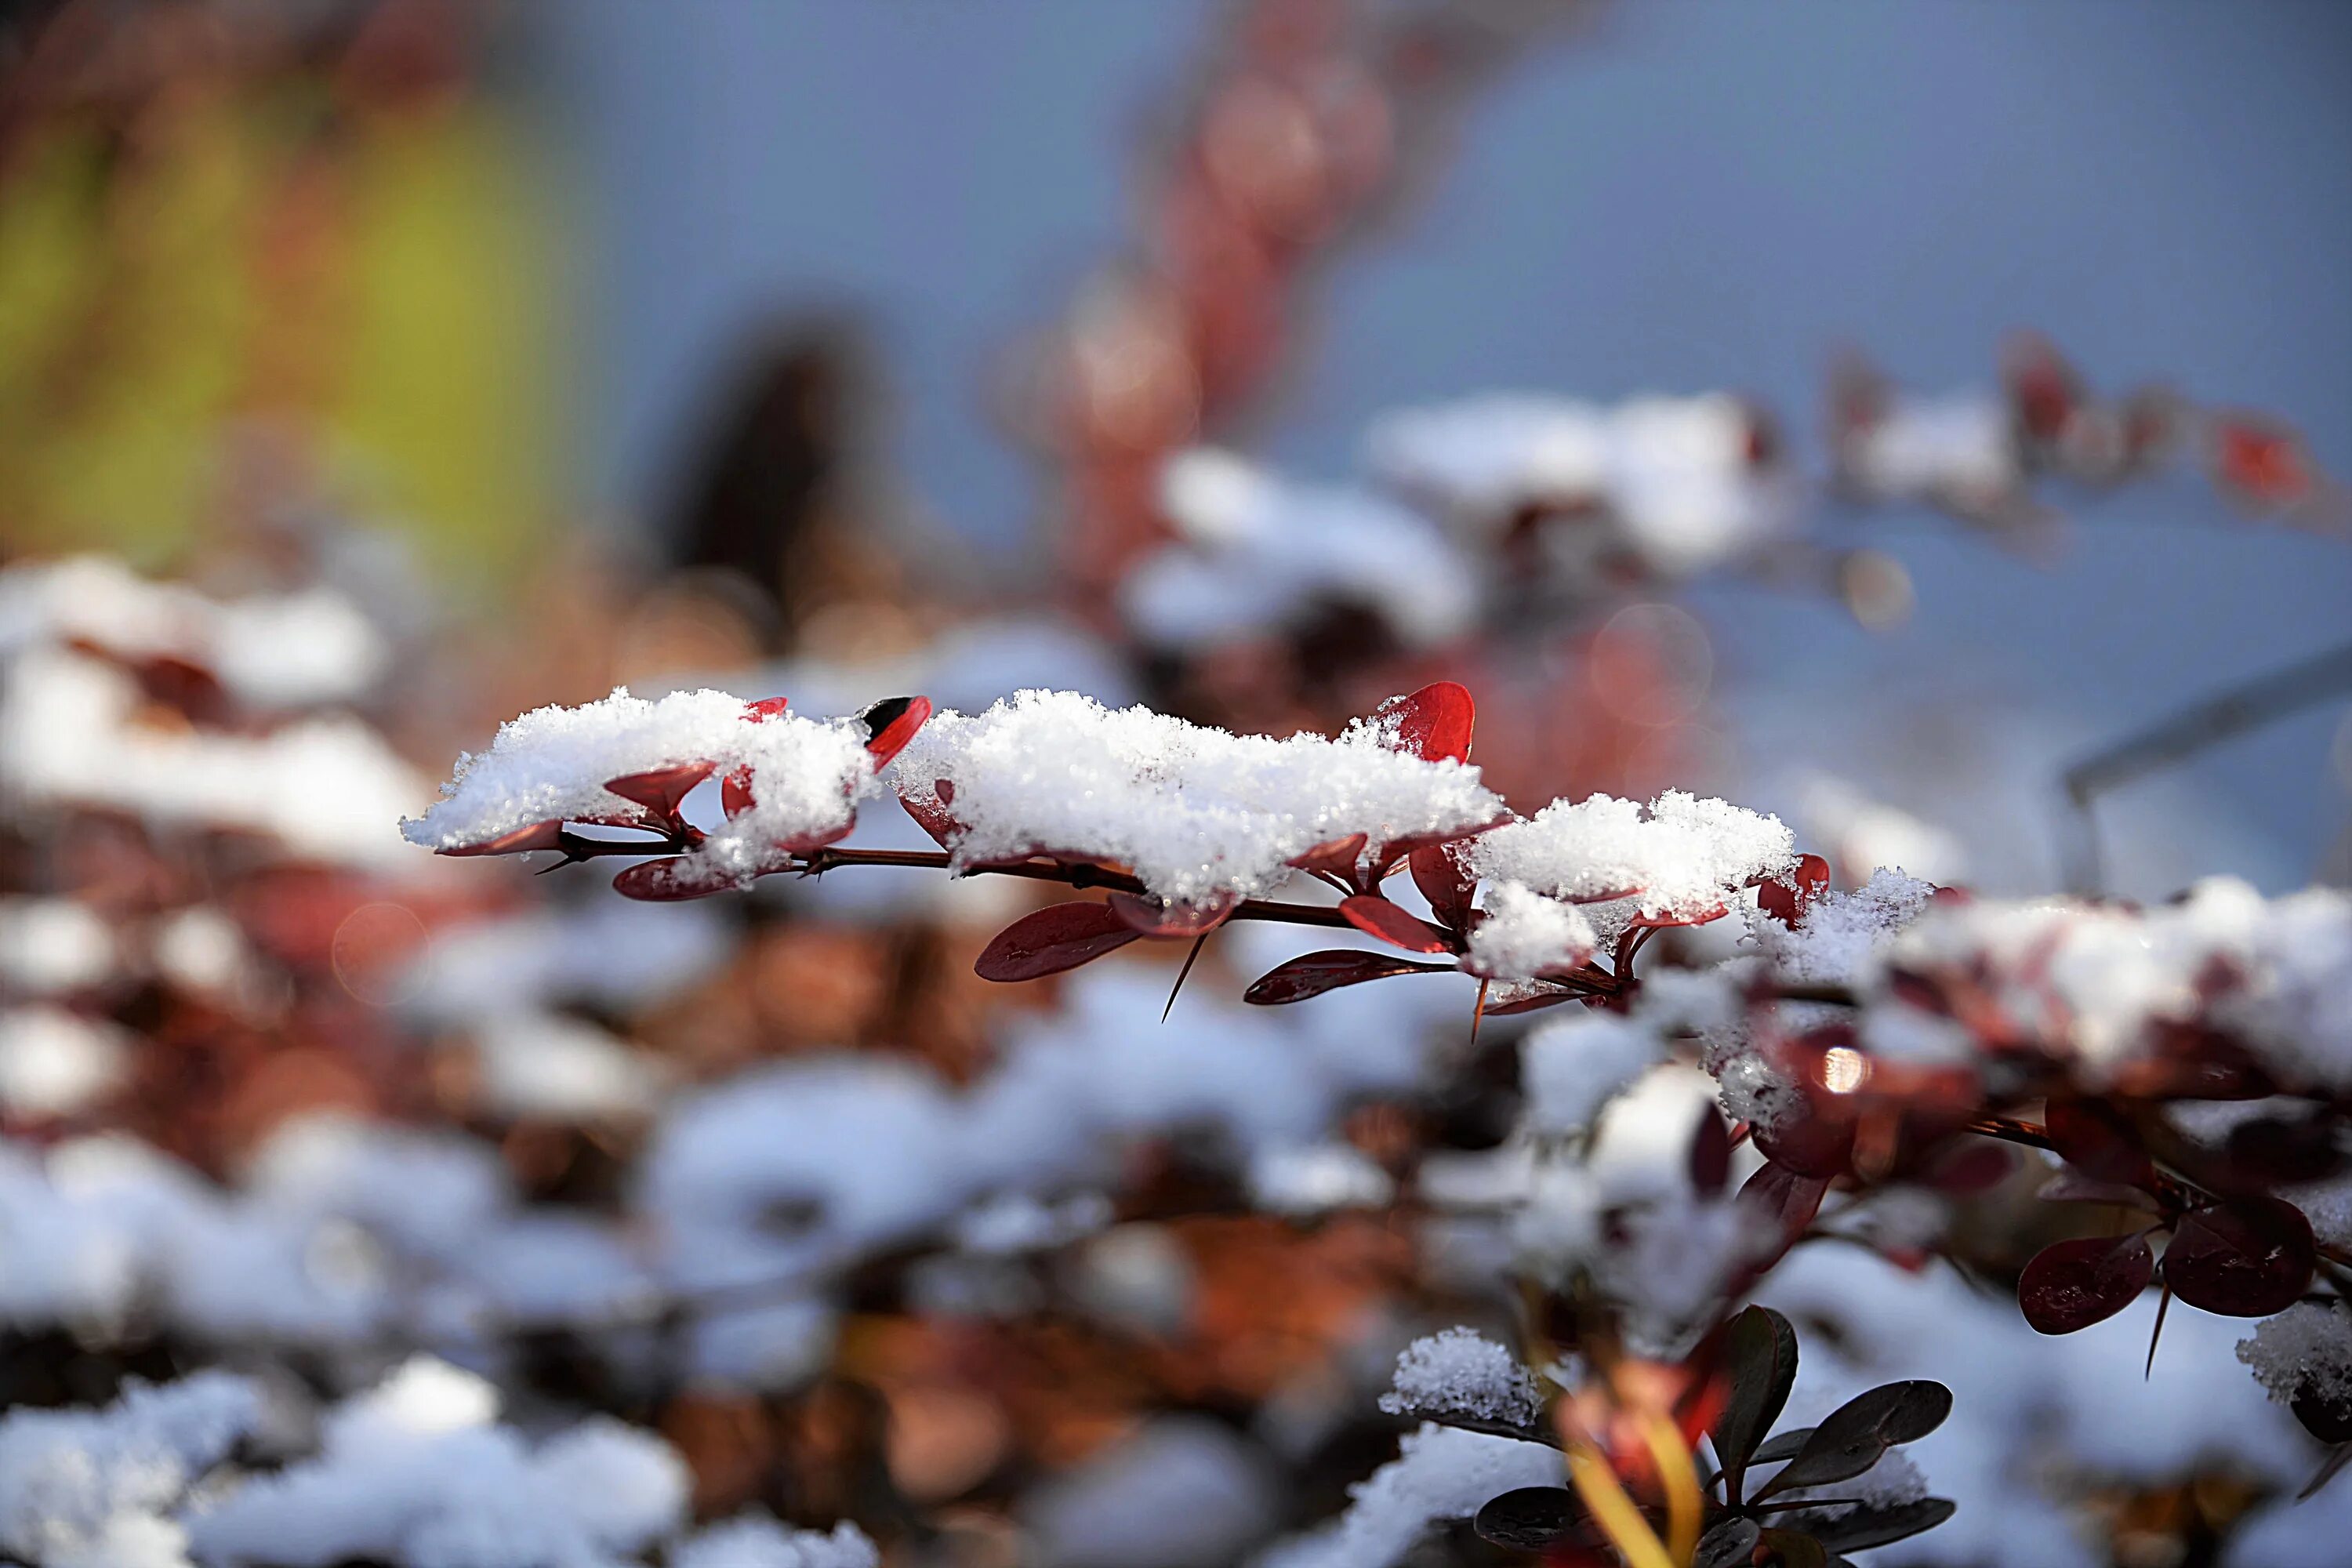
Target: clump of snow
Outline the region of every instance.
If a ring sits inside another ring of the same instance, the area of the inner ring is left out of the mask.
[[[351,602],[331,589],[314,586],[283,596],[217,601],[184,585],[143,580],[110,557],[86,556],[16,566],[0,573],[0,658],[33,646],[79,643],[134,662],[169,656],[208,670],[242,701],[257,708],[290,709],[356,698],[373,686],[391,666],[391,650],[372,622]]]
[[[218,1463],[258,1419],[258,1401],[245,1379],[209,1371],[162,1387],[131,1384],[118,1401],[101,1411],[17,1409],[0,1420],[0,1547],[15,1558],[47,1568],[184,1568],[187,1533],[174,1516],[190,1485]]]
[[[1988,509],[2014,491],[2023,479],[2011,412],[1999,397],[1964,395],[1939,398],[1900,397],[1875,418],[1843,435],[1837,452],[1842,478],[1865,496],[1875,500],[1919,500],[1971,510]]]
[[[1603,1107],[1664,1057],[1663,1043],[1650,1026],[1619,1014],[1586,1011],[1545,1024],[1528,1034],[1521,1043],[1522,1080],[1527,1098],[1525,1122],[1532,1131],[1551,1135],[1577,1134],[1589,1129]]]
[[[1531,508],[1599,521],[1612,530],[1618,543],[1659,573],[1687,574],[1738,556],[1777,532],[1789,516],[1786,492],[1754,459],[1755,414],[1736,398],[1713,394],[1692,397],[1643,397],[1611,408],[1538,395],[1500,395],[1389,414],[1370,426],[1364,442],[1367,465],[1383,480],[1465,529],[1497,533]]]
[[[2333,1402],[2352,1401],[2352,1313],[2315,1302],[2302,1302],[2260,1323],[2252,1336],[2238,1342],[2236,1354],[2276,1401],[2288,1402],[2307,1394]]]
[[[257,735],[166,729],[140,722],[143,696],[125,671],[84,655],[37,646],[14,659],[0,692],[0,792],[30,807],[63,805],[125,812],[161,826],[234,829],[267,836],[304,856],[334,863],[377,864],[403,853],[392,825],[425,795],[425,786],[374,731],[354,719],[321,716],[302,720]]]
[[[112,1088],[121,1078],[128,1053],[129,1037],[119,1027],[51,1005],[37,1005],[0,1012],[0,1110],[18,1117],[34,1118],[72,1115],[84,1110]]]
[[[1347,1207],[1379,1207],[1394,1196],[1394,1183],[1377,1163],[1351,1145],[1337,1141],[1309,1145],[1275,1147],[1258,1151],[1249,1162],[1245,1178],[1254,1205],[1265,1212],[1304,1218]]]
[[[1257,1568],[1392,1568],[1437,1521],[1471,1517],[1493,1497],[1524,1487],[1563,1484],[1564,1469],[1559,1451],[1544,1445],[1427,1423],[1401,1441],[1400,1456],[1350,1489],[1351,1504],[1336,1521],[1308,1534],[1282,1543],[1255,1559]]]
[[[1373,846],[1408,837],[1467,831],[1506,816],[1502,801],[1481,786],[1476,768],[1449,761],[1433,763],[1388,748],[1379,725],[1360,721],[1335,741],[1306,732],[1285,740],[1232,734],[1136,708],[1112,710],[1074,693],[1023,691],[978,715],[936,715],[898,759],[895,770],[908,794],[927,795],[940,780],[950,784],[949,811],[965,828],[952,846],[960,867],[1051,852],[1127,864],[1151,892],[1172,903],[1196,905],[1270,892],[1291,875],[1286,861],[1318,845],[1361,832]]]
[[[474,1046],[481,1074],[481,1095],[488,1109],[502,1115],[568,1121],[643,1118],[658,1104],[664,1074],[660,1059],[632,1047],[602,1028],[580,1019],[541,1012],[507,1012],[485,1019],[474,1029]]]
[[[0,987],[21,996],[58,995],[97,985],[113,974],[118,963],[117,943],[104,922],[89,907],[68,899],[0,898]]]
[[[1481,899],[1482,918],[1471,932],[1464,966],[1481,976],[1506,982],[1526,982],[1557,970],[1573,968],[1590,957],[1601,940],[1582,910],[1535,891],[1518,883],[1505,881],[1491,886]]]
[[[877,790],[862,728],[854,721],[815,721],[789,712],[754,719],[741,699],[710,689],[644,700],[621,688],[603,700],[576,707],[549,706],[531,710],[502,725],[488,752],[462,754],[439,802],[402,826],[410,842],[442,851],[482,844],[525,827],[551,820],[635,822],[644,810],[604,787],[612,779],[689,764],[710,763],[719,775],[748,773],[754,805],[718,828],[688,856],[691,869],[719,881],[743,882],[778,864],[777,846],[822,841],[847,831],[858,799]]]
[[[770,1518],[750,1515],[708,1527],[679,1543],[669,1554],[670,1568],[879,1568],[880,1557],[872,1541],[853,1524],[841,1521],[830,1531],[792,1529]]]
[[[2334,1088],[2352,1083],[2352,895],[2324,888],[2268,900],[2241,880],[2215,878],[2197,884],[2179,903],[2144,910],[2049,902],[1983,903],[1927,910],[1886,950],[1890,964],[1932,977],[1944,970],[1977,976],[2018,1031],[2097,1074],[2134,1058],[2170,1025],[2202,1024],[2236,1037],[2284,1083]]]
[[[191,1523],[196,1552],[205,1559],[295,1568],[319,1568],[357,1558],[409,1568],[561,1568],[612,1562],[671,1532],[684,1518],[688,1478],[679,1457],[657,1437],[608,1418],[594,1417],[534,1445],[496,1422],[500,1401],[493,1384],[429,1357],[419,1355],[374,1390],[346,1401],[323,1418],[320,1454],[274,1475],[251,1479]]]
[[[1542,1412],[1542,1399],[1535,1380],[1509,1351],[1464,1326],[1416,1340],[1398,1357],[1391,1391],[1379,1399],[1384,1413],[1435,1417],[1467,1416],[1524,1427],[1534,1424]]]
[[[1481,835],[1469,850],[1469,864],[1485,878],[1517,883],[1550,897],[1587,901],[1626,896],[1643,916],[1691,919],[1727,908],[1738,890],[1759,878],[1780,875],[1794,864],[1794,837],[1777,818],[1680,792],[1667,792],[1647,805],[1599,794],[1579,803],[1556,802],[1529,817]]]
[[[1470,567],[1444,534],[1421,516],[1373,492],[1290,484],[1228,452],[1203,448],[1178,454],[1161,470],[1162,510],[1179,530],[1180,541],[1137,563],[1120,586],[1124,616],[1155,647],[1191,648],[1298,622],[1320,608],[1338,605],[1372,610],[1409,647],[1439,643],[1467,631],[1475,618],[1478,593]]]
[[[1932,884],[1882,868],[1861,889],[1823,894],[1811,902],[1793,930],[1759,909],[1748,911],[1748,935],[1764,952],[1778,979],[1796,984],[1843,984],[1855,983],[1872,970],[1886,943],[1926,909],[1936,889]]]

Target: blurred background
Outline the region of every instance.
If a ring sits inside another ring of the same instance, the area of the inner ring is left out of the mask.
[[[11,1402],[65,1403],[281,1335],[333,1346],[321,1400],[421,1341],[416,1275],[541,1337],[472,1354],[516,1400],[622,1412],[685,1454],[703,1515],[753,1501],[811,1522],[845,1514],[948,1561],[1044,1559],[1105,1563],[1096,1493],[1034,1490],[1181,1411],[1174,1448],[1243,1510],[1184,1561],[1211,1563],[1333,1510],[1393,1433],[1344,1423],[1405,1331],[1464,1283],[1423,1276],[1393,1224],[1192,1213],[1276,1142],[1336,1138],[1398,1176],[1415,1148],[1491,1144],[1509,1118],[1508,1029],[1467,1057],[1455,1002],[1381,1021],[1436,1044],[1337,1067],[1366,1021],[1239,1022],[1240,957],[1179,1006],[1323,1065],[1275,1132],[1214,1095],[1082,1117],[1038,1202],[1108,1193],[1111,1206],[1030,1244],[1086,1255],[1003,1308],[1002,1268],[881,1287],[873,1273],[978,1197],[955,1186],[810,1241],[711,1228],[692,1151],[735,1091],[754,1128],[779,1069],[835,1070],[844,1047],[965,1090],[1050,1043],[1118,1037],[1160,1011],[1171,963],[1002,995],[971,978],[970,954],[1020,901],[997,888],[842,884],[659,910],[621,904],[593,868],[541,880],[407,851],[394,831],[458,752],[525,707],[710,683],[823,716],[913,689],[971,710],[1025,685],[1068,687],[1243,730],[1332,729],[1390,693],[1450,677],[1479,693],[1479,762],[1513,803],[1686,787],[1779,813],[1853,885],[1881,865],[2005,895],[2071,889],[2151,901],[2218,873],[2273,891],[2351,878],[2352,8],[2332,0],[1800,3],[938,0],[25,0],[0,8],[0,975],[10,990],[0,1085],[12,1160],[78,1226],[58,1151],[126,1133],[201,1174],[311,1289],[367,1297],[265,1321],[218,1305],[91,1321],[26,1284],[0,1364]],[[714,1310],[677,1364],[593,1329],[619,1296],[739,1284],[750,1259],[800,1275],[788,1307]],[[418,1127],[467,1137],[503,1197],[451,1231],[371,1209]],[[330,1219],[373,1227],[378,1273],[320,1282],[313,1232]],[[750,1173],[761,1203],[814,1177]],[[2148,1504],[2148,1540],[2197,1533]]]

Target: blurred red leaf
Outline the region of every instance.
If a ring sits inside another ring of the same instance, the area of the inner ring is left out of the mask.
[[[2059,1242],[2042,1249],[2026,1265],[2019,1282],[2019,1304],[2029,1324],[2042,1334],[2057,1335],[2075,1332],[2115,1315],[2134,1301],[2152,1279],[2156,1260],[2143,1235],[2082,1238]]]
[[[2058,1152],[2072,1165],[2095,1179],[2135,1185],[2152,1185],[2155,1173],[2137,1133],[2124,1116],[2104,1101],[2079,1099],[2051,1100],[2045,1110],[2045,1129]]]
[[[980,954],[974,967],[980,977],[999,983],[1031,980],[1076,968],[1139,939],[1143,933],[1128,925],[1108,905],[1089,901],[1057,904],[1027,915],[999,932]]]
[[[1369,935],[1411,952],[1438,953],[1452,951],[1446,933],[1412,915],[1384,898],[1374,895],[1357,895],[1342,900],[1338,909],[1349,923]]]
[[[624,896],[643,901],[686,901],[732,889],[736,885],[733,879],[713,870],[704,862],[680,856],[641,862],[625,868],[615,877],[612,886]]]
[[[1244,1002],[1262,1005],[1282,1005],[1303,1000],[1342,986],[1409,973],[1454,973],[1454,965],[1423,963],[1385,954],[1352,950],[1325,950],[1293,959],[1261,976],[1244,992]]]
[[[1830,1184],[1824,1179],[1807,1176],[1776,1161],[1769,1161],[1744,1183],[1736,1200],[1761,1223],[1769,1223],[1780,1232],[1782,1252],[1804,1234],[1817,1213]],[[1778,1257],[1777,1251],[1772,1258],[1762,1258],[1750,1266],[1759,1272]]]

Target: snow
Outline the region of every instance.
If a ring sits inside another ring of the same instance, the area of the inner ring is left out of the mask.
[[[1035,1561],[1048,1568],[1219,1568],[1238,1561],[1276,1516],[1279,1500],[1264,1455],[1225,1424],[1196,1415],[1178,1415],[1150,1418],[1139,1429],[1075,1469],[1046,1481],[1022,1510],[1035,1546]]]
[[[319,1455],[270,1476],[251,1478],[191,1524],[197,1554],[208,1562],[320,1568],[359,1557],[406,1568],[588,1568],[615,1563],[668,1533],[684,1520],[688,1477],[682,1460],[658,1437],[605,1417],[593,1417],[534,1444],[496,1422],[500,1397],[488,1382],[425,1355],[408,1361],[379,1387],[346,1401],[325,1415]]]
[[[1376,845],[1410,836],[1465,831],[1506,816],[1501,801],[1481,786],[1476,769],[1449,761],[1433,763],[1386,748],[1377,725],[1360,720],[1336,741],[1307,732],[1286,739],[1235,735],[1137,708],[1112,710],[1076,694],[1031,690],[974,715],[937,714],[897,761],[896,774],[906,790],[927,793],[940,779],[952,784],[951,814],[966,826],[953,846],[960,868],[1049,852],[1127,864],[1151,892],[1171,903],[1196,905],[1271,892],[1291,876],[1286,861],[1320,844],[1361,831]]]
[[[1481,901],[1483,916],[1471,933],[1463,966],[1474,973],[1501,982],[1525,982],[1560,969],[1572,968],[1589,959],[1601,940],[1582,910],[1512,882],[1499,882],[1487,889]]]
[[[604,788],[607,780],[707,762],[721,775],[747,771],[755,805],[715,830],[688,856],[688,874],[740,885],[781,863],[780,844],[825,840],[848,830],[858,798],[877,792],[864,731],[853,719],[818,722],[789,712],[754,719],[742,700],[711,689],[639,700],[622,688],[603,700],[576,707],[548,706],[530,710],[503,724],[487,752],[461,755],[438,804],[402,826],[410,843],[442,850],[467,847],[545,821],[639,821],[644,809]]]
[[[217,601],[184,585],[143,580],[110,557],[86,556],[16,566],[0,573],[0,658],[34,647],[79,643],[134,663],[168,656],[207,670],[241,700],[256,708],[287,710],[355,699],[370,689],[391,667],[391,649],[374,626],[352,602],[329,588],[315,586],[278,596]]]
[[[95,986],[109,978],[116,970],[118,956],[114,938],[96,912],[81,903],[60,898],[0,898],[0,986],[22,997],[61,994]]]
[[[374,731],[353,718],[322,717],[299,720],[257,735],[154,727],[140,721],[143,700],[135,681],[122,670],[80,654],[37,646],[9,663],[0,698],[0,789],[27,807],[85,806],[132,814],[154,826],[233,829],[272,837],[298,855],[331,863],[374,865],[406,858],[392,825],[425,794],[424,785]]]
[[[880,1557],[872,1542],[852,1523],[839,1523],[830,1531],[792,1529],[766,1517],[748,1516],[710,1526],[681,1542],[669,1555],[670,1568],[879,1568]]]
[[[472,1032],[483,1104],[497,1115],[561,1121],[633,1121],[644,1117],[659,1104],[665,1074],[661,1061],[583,1020],[549,1013],[508,1011],[483,1020]]]
[[[1205,448],[1177,454],[1161,471],[1162,507],[1181,540],[1135,563],[1121,584],[1122,616],[1151,645],[1182,650],[1301,624],[1320,608],[1339,605],[1370,609],[1410,647],[1444,643],[1473,628],[1479,595],[1472,570],[1442,532],[1421,516],[1373,492],[1291,484],[1227,452]]]
[[[623,899],[598,898],[572,907],[543,907],[495,918],[436,924],[403,986],[404,1013],[423,1023],[445,1026],[568,1005],[622,1009],[657,1003],[707,979],[729,956],[733,932],[719,913],[706,904],[656,906]]]
[[[1755,415],[1737,398],[1711,393],[1693,397],[1643,396],[1612,408],[1541,395],[1501,395],[1392,413],[1373,423],[1363,441],[1367,466],[1385,482],[1464,528],[1497,533],[1529,508],[1572,513],[1592,508],[1654,571],[1683,574],[1738,557],[1781,531],[1789,516],[1786,492],[1751,458]]]
[[[1375,1208],[1387,1205],[1394,1196],[1394,1183],[1377,1163],[1348,1143],[1332,1142],[1316,1144],[1260,1150],[1249,1162],[1245,1181],[1254,1206],[1263,1212],[1304,1218],[1347,1207]]]
[[[1310,1533],[1278,1544],[1255,1560],[1257,1568],[1389,1568],[1402,1561],[1433,1523],[1473,1516],[1491,1498],[1524,1487],[1565,1484],[1562,1455],[1549,1446],[1429,1424],[1402,1439],[1400,1456],[1350,1489],[1351,1504],[1338,1519]]]
[[[1780,821],[1718,801],[1670,791],[1647,805],[1599,794],[1577,803],[1555,802],[1527,820],[1515,821],[1479,837],[1469,851],[1470,865],[1483,876],[1558,898],[1584,901],[1628,896],[1643,916],[1686,919],[1727,907],[1740,889],[1758,878],[1777,876],[1794,866],[1794,837]]]
[[[1778,979],[1801,984],[1851,984],[1869,975],[1889,941],[1927,909],[1935,886],[1893,869],[1880,868],[1864,887],[1849,891],[1826,893],[1811,900],[1794,930],[1760,910],[1748,910],[1748,935],[1767,956]]]
[[[1532,1426],[1542,1413],[1542,1400],[1534,1378],[1509,1351],[1464,1326],[1416,1340],[1398,1357],[1391,1392],[1381,1396],[1379,1406],[1387,1413],[1433,1417],[1467,1416],[1521,1426]]]
[[[1654,1028],[1620,1014],[1584,1011],[1540,1025],[1521,1041],[1521,1077],[1527,1098],[1524,1123],[1531,1131],[1556,1136],[1580,1133],[1589,1130],[1602,1108],[1664,1057],[1664,1046]]]
[[[15,1409],[0,1420],[0,1549],[39,1568],[184,1568],[186,1534],[174,1515],[190,1486],[222,1459],[258,1418],[258,1401],[246,1380],[226,1373],[208,1371],[164,1386],[128,1385],[118,1401],[101,1410]]]
[[[1933,399],[1910,397],[1896,400],[1882,417],[1847,434],[1841,444],[1840,463],[1846,479],[1875,500],[1926,500],[1977,506],[2006,495],[2023,481],[2011,414],[2005,402],[1996,397],[1964,395]]]
[[[0,1110],[19,1118],[69,1116],[88,1109],[119,1082],[132,1042],[125,1032],[110,1023],[88,1018],[54,1005],[37,1005],[0,1011]]]
[[[2237,1355],[2274,1399],[2286,1403],[2307,1394],[2336,1403],[2352,1401],[2352,1313],[2315,1302],[2301,1302],[2260,1323],[2252,1336],[2238,1342]]]

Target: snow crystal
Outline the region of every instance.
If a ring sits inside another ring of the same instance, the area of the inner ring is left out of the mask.
[[[510,1428],[495,1426],[499,1396],[488,1382],[422,1355],[408,1363],[377,1389],[347,1401],[324,1417],[320,1455],[275,1475],[251,1479],[191,1523],[197,1553],[205,1559],[313,1568],[362,1557],[411,1568],[570,1568],[635,1552],[672,1531],[684,1518],[688,1477],[682,1460],[659,1438],[605,1417],[594,1417],[531,1447]]]
[[[1526,1125],[1538,1132],[1556,1135],[1581,1132],[1590,1127],[1603,1107],[1664,1057],[1663,1046],[1653,1028],[1621,1015],[1588,1011],[1545,1024],[1527,1036],[1521,1044],[1522,1079],[1527,1097]]]
[[[2307,1394],[2334,1402],[2352,1401],[2352,1313],[2315,1302],[2302,1302],[2260,1323],[2251,1338],[2239,1342],[2236,1353],[2274,1399],[2286,1403]]]
[[[1412,836],[1468,830],[1507,815],[1500,800],[1479,785],[1477,769],[1449,761],[1433,763],[1386,748],[1377,725],[1360,721],[1336,741],[1306,732],[1284,740],[1232,734],[1136,708],[1113,711],[1076,694],[1026,690],[975,717],[945,712],[932,719],[897,762],[898,776],[913,791],[927,791],[940,779],[951,784],[950,814],[966,826],[954,846],[960,866],[1055,851],[1127,864],[1153,893],[1171,902],[1195,904],[1270,892],[1289,876],[1286,860],[1323,843],[1361,831],[1374,844]]]
[[[859,796],[876,792],[864,730],[854,721],[816,721],[786,712],[754,721],[742,700],[717,690],[677,692],[649,701],[619,689],[603,700],[577,707],[544,706],[506,722],[487,752],[462,755],[439,803],[402,826],[410,842],[440,850],[481,844],[540,822],[639,819],[642,808],[604,788],[611,779],[708,761],[720,775],[748,769],[755,805],[717,829],[688,857],[698,869],[738,883],[775,864],[775,845],[845,832]]]
[[[1470,934],[1465,966],[1484,977],[1508,982],[1525,982],[1553,971],[1573,967],[1589,958],[1601,939],[1581,910],[1508,881],[1493,884],[1482,897],[1483,917]]]
[[[792,1529],[764,1516],[749,1515],[709,1527],[681,1542],[669,1555],[670,1568],[878,1568],[880,1557],[873,1542],[854,1524],[840,1522],[830,1532]]]
[[[243,1378],[211,1371],[161,1387],[130,1384],[118,1402],[101,1411],[17,1409],[0,1420],[0,1546],[20,1560],[45,1565],[124,1568],[178,1568],[186,1562],[184,1531],[169,1518],[191,1483],[219,1462],[258,1417],[257,1399]]]
[[[1139,561],[1121,584],[1124,616],[1157,647],[1192,647],[1295,623],[1321,607],[1340,605],[1370,608],[1410,647],[1439,643],[1468,630],[1475,616],[1478,594],[1469,566],[1443,534],[1419,515],[1373,493],[1291,485],[1229,453],[1201,448],[1171,458],[1160,479],[1164,510],[1181,531],[1181,541]]]
[[[1578,803],[1555,802],[1528,819],[1514,822],[1477,837],[1468,855],[1473,868],[1485,877],[1518,883],[1551,897],[1585,900],[1630,896],[1643,916],[1692,918],[1728,906],[1737,891],[1759,878],[1778,875],[1794,865],[1793,837],[1779,820],[1717,801],[1669,791],[1647,806],[1600,794]]]
[[[1749,936],[1762,948],[1780,980],[1802,984],[1843,984],[1856,982],[1871,970],[1887,941],[1918,916],[1936,891],[1932,884],[1882,868],[1861,888],[1849,892],[1828,892],[1812,900],[1793,930],[1760,910],[1748,910]]]
[[[1417,1340],[1398,1356],[1391,1392],[1381,1395],[1379,1407],[1391,1415],[1464,1415],[1520,1426],[1530,1426],[1541,1414],[1542,1399],[1534,1379],[1509,1351],[1464,1326]]]
[[[1398,1458],[1350,1489],[1351,1504],[1337,1521],[1305,1536],[1283,1542],[1256,1559],[1257,1568],[1388,1568],[1402,1560],[1431,1525],[1441,1521],[1471,1517],[1493,1497],[1524,1487],[1563,1484],[1564,1471],[1560,1453],[1549,1446],[1429,1424],[1402,1438]]]

